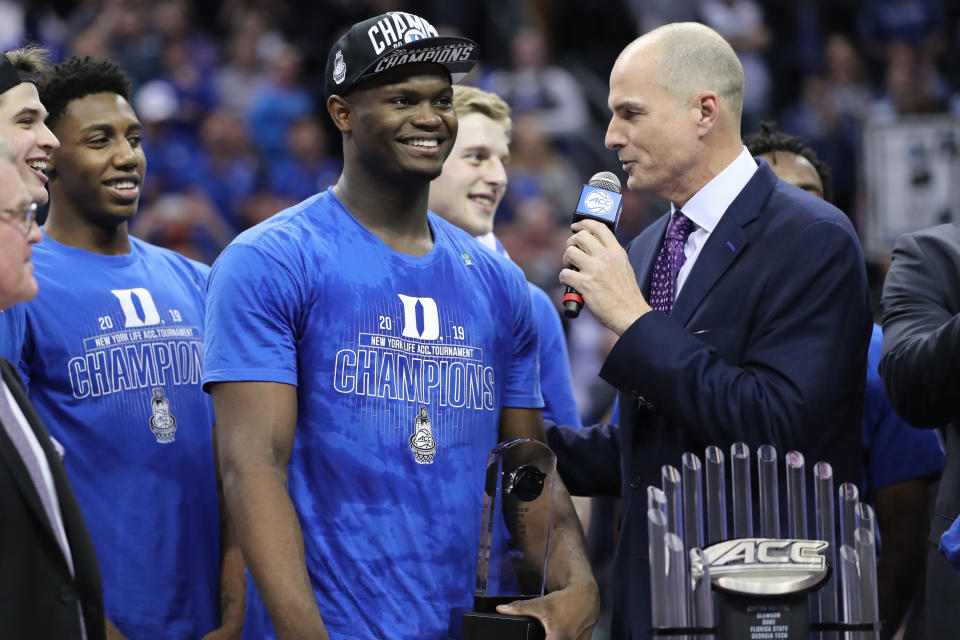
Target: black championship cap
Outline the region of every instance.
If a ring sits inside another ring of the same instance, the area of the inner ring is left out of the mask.
[[[353,25],[349,31],[336,42],[329,52],[325,74],[325,87],[327,95],[347,93],[357,82],[403,64],[433,62],[447,68],[453,83],[460,81],[472,68],[480,57],[476,43],[464,37],[441,37],[430,23],[415,15],[397,11],[384,14]]]
[[[9,60],[7,56],[4,52],[0,52],[0,93],[3,93],[24,82],[33,82],[33,80],[21,75]]]

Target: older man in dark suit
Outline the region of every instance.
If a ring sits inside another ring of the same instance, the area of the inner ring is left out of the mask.
[[[100,575],[89,534],[55,446],[30,403],[13,365],[0,357],[0,512],[0,634],[9,638],[103,639],[105,635]],[[30,262],[31,245],[40,241],[41,234],[33,218],[35,205],[14,163],[18,160],[9,145],[0,137],[0,310],[35,297],[37,289]]]
[[[884,335],[880,373],[890,400],[897,412],[915,428],[940,428],[944,440],[947,458],[937,495],[928,546],[925,610],[923,616],[924,633],[919,637],[932,639],[954,637],[960,624],[960,577],[936,548],[940,537],[960,515],[960,403],[957,399],[960,380],[960,224],[952,223],[901,236],[895,244],[892,263],[885,280],[882,298]]]
[[[632,42],[619,56],[610,75],[609,106],[612,112],[605,145],[617,151],[630,187],[672,201],[671,211],[632,241],[625,253],[607,227],[592,221],[575,222],[564,258],[567,265],[559,279],[579,291],[596,318],[619,336],[600,374],[619,390],[620,423],[578,430],[551,428],[550,443],[558,453],[561,473],[572,493],[620,495],[623,500],[620,540],[614,568],[613,636],[619,638],[647,638],[650,620],[645,486],[659,484],[661,464],[678,465],[684,450],[702,454],[705,447],[743,441],[753,448],[769,442],[783,452],[798,449],[811,461],[833,462],[837,481],[858,481],[861,476],[861,417],[871,314],[862,254],[854,230],[842,211],[778,179],[764,162],[754,160],[742,145],[740,133],[744,73],[734,52],[717,33],[700,24],[688,23],[663,26]]]

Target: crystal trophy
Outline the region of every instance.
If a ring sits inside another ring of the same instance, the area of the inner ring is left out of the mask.
[[[861,500],[856,484],[843,483],[835,494],[832,466],[822,461],[813,465],[813,512],[808,511],[806,458],[798,451],[788,451],[782,459],[785,492],[780,490],[780,456],[775,448],[767,443],[756,448],[757,493],[752,488],[749,446],[739,441],[730,448],[729,481],[733,527],[726,526],[727,494],[723,452],[716,446],[706,447],[704,471],[697,456],[689,451],[682,455],[682,475],[669,465],[662,467],[661,487],[647,486],[648,508],[647,515],[651,588],[652,635],[661,640],[701,638],[715,640],[754,639],[809,640],[812,633],[821,640],[878,639],[880,628],[876,576],[876,524],[874,510]],[[754,506],[758,514],[758,530],[753,525]],[[682,522],[673,516],[682,512]]]
[[[473,611],[464,614],[461,639],[466,640],[537,640],[545,637],[543,626],[533,617],[504,615],[496,613],[496,605],[545,595],[555,488],[558,484],[555,455],[546,444],[533,439],[521,438],[500,443],[489,454],[484,491]]]

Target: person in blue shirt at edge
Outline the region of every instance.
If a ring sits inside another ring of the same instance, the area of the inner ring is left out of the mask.
[[[897,415],[886,394],[878,370],[881,354],[882,330],[875,322],[869,346],[863,421],[863,444],[865,452],[864,480],[860,487],[863,497],[875,506],[881,543],[878,564],[878,594],[883,638],[894,637],[922,588],[926,561],[926,541],[929,531],[930,488],[944,468],[945,456],[936,432],[913,428]],[[763,123],[759,132],[744,137],[744,144],[753,155],[766,161],[779,178],[830,202],[832,198],[831,169],[799,138],[777,130],[771,124]]]
[[[471,604],[475,582],[482,490],[488,453],[498,442],[517,437],[544,439],[536,355],[536,326],[527,286],[520,269],[427,209],[429,186],[453,148],[458,125],[450,86],[471,69],[479,56],[475,43],[462,37],[440,37],[426,19],[393,11],[355,24],[330,50],[326,70],[327,111],[343,138],[344,170],[336,185],[242,233],[217,259],[208,285],[204,385],[212,394],[219,431],[225,495],[248,566],[246,638],[444,639],[451,607]],[[535,615],[554,638],[588,638],[598,610],[597,588],[586,555],[584,539],[565,488],[560,490],[554,515],[546,597],[499,607],[499,613]]]
[[[494,216],[506,190],[508,179],[506,168],[510,154],[509,146],[512,128],[509,105],[497,95],[471,86],[459,85],[454,87],[453,102],[459,124],[456,140],[439,176],[430,185],[428,209],[467,232],[489,248],[507,256],[506,250],[493,233]],[[544,401],[543,414],[544,419],[576,427],[582,426],[573,391],[566,340],[558,311],[548,295],[539,287],[528,281],[538,326],[538,347],[540,366],[540,386]]]
[[[239,636],[242,620],[243,564],[228,522],[220,518],[211,402],[200,387],[203,340],[204,290],[209,267],[128,236],[128,222],[137,211],[146,162],[141,143],[141,124],[129,103],[129,79],[120,67],[107,60],[74,57],[56,66],[40,85],[40,98],[49,111],[47,123],[63,144],[49,163],[51,206],[40,243],[34,250],[35,273],[41,293],[26,306],[26,329],[20,365],[32,401],[51,434],[65,446],[65,466],[88,523],[102,572],[108,638],[226,638]]]
[[[32,46],[5,52],[3,64],[19,75],[20,83],[5,85],[0,93],[0,136],[7,140],[16,155],[16,165],[34,203],[38,205],[45,205],[48,201],[46,169],[51,155],[59,146],[59,142],[44,122],[46,111],[40,101],[36,84],[49,67],[47,62],[48,54],[43,48]],[[0,308],[0,356],[15,364],[19,361],[25,323],[23,305],[14,305],[7,309]]]

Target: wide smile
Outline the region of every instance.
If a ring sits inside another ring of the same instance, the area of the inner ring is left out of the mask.
[[[470,194],[466,197],[472,202],[484,213],[490,215],[494,213],[494,209],[496,202],[496,197],[491,194]]]
[[[104,181],[103,184],[114,199],[124,204],[129,204],[134,202],[139,198],[140,192],[140,179],[137,177],[121,177],[117,178],[112,178]]]
[[[25,160],[27,165],[33,175],[45,185],[48,181],[48,176],[44,173],[47,169],[49,160],[48,158],[33,158]]]
[[[402,145],[417,155],[425,157],[435,157],[439,155],[444,147],[445,139],[430,137],[410,137],[398,140]]]

